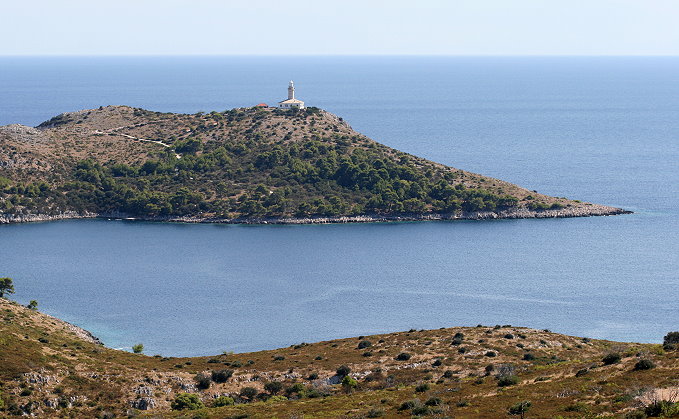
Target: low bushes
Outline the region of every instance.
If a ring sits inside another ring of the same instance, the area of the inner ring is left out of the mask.
[[[647,359],[641,359],[635,364],[634,369],[635,370],[649,370],[655,368],[655,365],[651,360]]]
[[[400,353],[395,357],[395,360],[402,361],[406,361],[410,359],[411,358],[411,354],[404,352]]]
[[[620,355],[616,353],[611,353],[603,357],[602,361],[605,365],[610,365],[618,363],[621,359]]]
[[[372,344],[370,341],[366,340],[361,340],[363,341],[360,341],[357,347],[357,349],[364,349],[369,347],[373,345]]]
[[[222,370],[212,371],[211,376],[212,380],[216,383],[222,383],[227,382],[234,372],[234,370],[230,369],[224,369]]]
[[[171,408],[174,410],[194,410],[206,407],[196,394],[183,393],[179,393],[171,403]]]
[[[515,375],[506,375],[508,376],[503,376],[498,378],[498,386],[500,387],[504,387],[518,384],[520,381],[519,377]]]
[[[236,404],[233,398],[225,396],[221,396],[217,398],[216,398],[213,404],[214,407],[218,407],[229,406]]]

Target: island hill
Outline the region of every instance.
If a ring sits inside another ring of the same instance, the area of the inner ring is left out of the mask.
[[[543,195],[503,181],[449,167],[390,148],[354,131],[342,118],[313,107],[284,109],[260,106],[219,112],[188,114],[163,113],[122,106],[108,106],[97,109],[61,114],[33,128],[19,125],[0,126],[0,223],[100,216],[174,221],[245,223],[291,223],[458,219],[563,217],[622,214],[622,209]]]
[[[678,417],[677,380],[679,373],[679,332],[667,333],[664,345],[624,343],[562,335],[553,332],[503,325],[416,330],[311,343],[298,343],[286,348],[239,354],[227,353],[188,358],[128,352],[107,348],[82,329],[0,297],[0,417],[27,415],[44,417],[101,418],[128,417],[235,418],[336,418],[413,417],[500,418],[513,417],[560,418],[606,417],[615,418]]]

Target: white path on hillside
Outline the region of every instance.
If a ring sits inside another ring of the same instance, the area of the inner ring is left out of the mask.
[[[129,126],[122,126],[124,127],[119,127],[107,130],[106,132],[98,130],[96,130],[92,133],[97,134],[113,134],[117,135],[137,141],[155,143],[167,148],[171,148],[171,146],[162,142],[158,140],[142,139],[144,138],[135,137],[131,135],[117,132],[119,130],[126,128],[132,128]],[[175,154],[176,158],[179,159],[182,157],[178,154]]]

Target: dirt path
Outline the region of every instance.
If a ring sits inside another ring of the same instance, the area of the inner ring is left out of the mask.
[[[122,129],[131,128],[130,126],[119,127],[110,129],[105,131],[96,130],[92,133],[97,134],[113,134],[117,135],[137,141],[144,142],[155,143],[167,148],[171,148],[171,146],[162,142],[158,140],[153,140],[136,137],[132,136],[132,135],[116,132]],[[175,157],[180,160],[181,156],[180,155],[175,153]]]

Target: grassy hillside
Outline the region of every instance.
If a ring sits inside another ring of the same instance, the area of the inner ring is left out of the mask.
[[[127,353],[100,346],[71,325],[0,298],[0,417],[30,413],[46,417],[95,417],[106,418],[142,415],[147,412],[154,417],[279,418],[343,417],[347,418],[424,416],[431,417],[490,418],[509,417],[509,408],[523,401],[531,402],[526,418],[579,417],[615,417],[638,418],[664,411],[667,417],[679,416],[678,405],[660,401],[675,399],[679,388],[679,352],[671,345],[623,343],[567,336],[546,331],[503,325],[418,330],[297,345],[276,350],[237,354],[216,354],[210,357],[180,358]]]
[[[371,215],[393,217],[408,215],[433,215],[451,217],[466,217],[480,212],[494,216],[574,216],[616,214],[623,210],[542,195],[502,181],[448,167],[386,147],[354,131],[340,118],[313,107],[303,111],[260,108],[251,108],[191,115],[154,112],[122,106],[111,106],[94,110],[63,114],[41,124],[37,129],[14,125],[0,127],[0,214],[7,217],[34,214],[56,215],[68,212],[154,218],[193,217],[199,219],[244,220]]]

